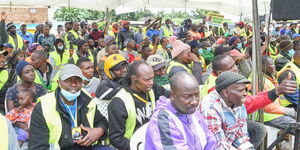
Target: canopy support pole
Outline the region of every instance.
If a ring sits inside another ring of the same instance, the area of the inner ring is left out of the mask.
[[[106,24],[104,33],[107,35],[108,35],[108,31],[110,24],[110,13],[109,8],[106,8],[106,14],[105,12],[106,16]]]

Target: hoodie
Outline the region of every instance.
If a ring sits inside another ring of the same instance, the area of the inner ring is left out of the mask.
[[[197,110],[192,114],[182,114],[179,112],[171,105],[170,100],[162,96],[156,103],[156,107],[149,123],[146,133],[145,150],[167,149],[188,150],[214,150],[216,145],[216,140],[212,133],[209,131],[204,119],[199,110]]]

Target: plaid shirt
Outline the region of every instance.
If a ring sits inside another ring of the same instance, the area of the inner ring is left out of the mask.
[[[215,136],[217,140],[218,149],[224,149],[228,150],[233,149],[253,149],[253,145],[249,142],[249,138],[247,130],[247,121],[246,123],[247,114],[246,109],[244,105],[232,108],[227,107],[224,101],[215,89],[214,91],[208,94],[201,102],[200,109],[207,123],[208,127],[212,132]]]

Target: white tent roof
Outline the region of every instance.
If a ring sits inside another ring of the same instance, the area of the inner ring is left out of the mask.
[[[214,10],[222,12],[233,15],[240,16],[242,12],[242,14],[251,14],[252,10],[252,0],[0,0],[0,6],[32,6],[30,7],[39,6],[53,6],[66,7],[70,6],[72,8],[80,8],[96,10],[105,10],[106,8],[113,9],[119,6],[125,6],[130,9],[134,9],[135,10],[143,8],[194,8],[203,9]],[[261,14],[269,11],[270,5],[270,0],[258,0],[258,5],[259,13]]]

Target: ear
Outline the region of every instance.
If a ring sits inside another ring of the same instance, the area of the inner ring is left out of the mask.
[[[229,94],[227,89],[223,89],[221,92],[225,97],[229,97]]]
[[[170,99],[173,100],[175,95],[175,94],[171,89],[170,94]]]
[[[137,79],[138,78],[134,75],[131,76],[131,81],[136,81]]]

